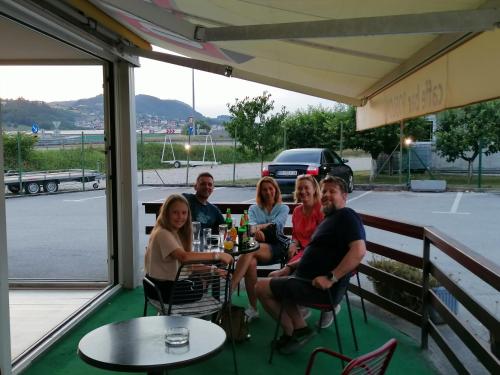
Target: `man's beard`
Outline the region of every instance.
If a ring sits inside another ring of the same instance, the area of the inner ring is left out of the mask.
[[[328,216],[336,212],[337,210],[337,209],[334,204],[330,203],[326,205],[323,205],[322,207],[322,211],[325,216]]]

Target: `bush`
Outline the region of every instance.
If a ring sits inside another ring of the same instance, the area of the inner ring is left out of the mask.
[[[410,292],[395,288],[390,282],[376,280],[372,277],[368,277],[372,282],[377,293],[382,296],[410,309],[419,313],[422,313],[422,303],[421,296],[410,293]],[[423,274],[421,270],[416,268],[393,260],[385,259],[374,259],[367,262],[373,267],[414,283],[422,286],[423,278]],[[436,279],[430,276],[429,283],[430,288],[438,287],[439,285]]]

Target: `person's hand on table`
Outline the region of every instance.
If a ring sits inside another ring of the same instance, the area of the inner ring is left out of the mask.
[[[258,230],[255,234],[255,239],[259,242],[265,242],[265,237],[264,233],[260,230]]]
[[[220,261],[225,264],[228,265],[232,263],[233,263],[234,259],[231,255],[224,252],[219,252],[221,253],[214,253],[214,259]]]
[[[319,289],[326,290],[330,288],[331,288],[334,283],[334,281],[325,276],[318,276],[312,280],[312,285],[317,288]]]

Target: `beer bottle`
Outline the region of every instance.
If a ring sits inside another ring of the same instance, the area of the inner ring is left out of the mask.
[[[238,229],[238,243],[241,249],[247,246],[247,244],[246,244],[248,236],[247,235],[247,231],[243,215],[242,214],[240,221],[240,225]]]
[[[230,208],[227,208],[226,213],[225,224],[227,225],[227,229],[230,230],[232,227],[232,223],[231,212]]]
[[[246,210],[244,210],[244,218],[245,224],[247,235],[247,237],[250,237],[250,229],[248,211]]]

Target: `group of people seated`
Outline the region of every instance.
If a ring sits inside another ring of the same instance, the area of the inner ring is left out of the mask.
[[[347,184],[340,178],[328,176],[319,183],[310,175],[300,175],[296,181],[294,199],[298,204],[292,214],[292,239],[287,239],[283,232],[289,213],[288,205],[283,204],[279,186],[272,177],[267,176],[260,179],[256,188],[256,204],[249,206],[249,222],[256,225],[255,239],[260,243],[259,250],[238,256],[231,280],[231,287],[234,292],[243,278],[250,306],[245,311],[249,321],[259,317],[257,306],[258,300],[271,316],[277,320],[283,302],[284,306],[281,321],[284,333],[274,345],[283,355],[295,351],[312,337],[313,331],[305,321],[310,311],[302,305],[330,303],[326,290],[330,289],[334,304],[338,306],[347,288],[351,272],[358,266],[365,254],[365,232],[361,219],[354,210],[346,207],[347,197]],[[163,300],[168,302],[176,275],[181,263],[188,261],[215,260],[227,265],[235,261],[232,255],[222,252],[193,252],[191,222],[198,221],[203,228],[212,228],[212,232],[218,232],[218,225],[225,223],[219,208],[207,201],[214,190],[214,178],[209,172],[203,172],[197,178],[194,186],[195,194],[171,194],[163,204],[149,240],[145,256],[145,269],[147,276],[161,291]],[[284,258],[288,259],[285,267],[270,273],[268,278],[257,279],[257,266],[278,263]],[[333,320],[333,312],[323,315],[322,321],[317,323],[323,327],[329,326]]]

